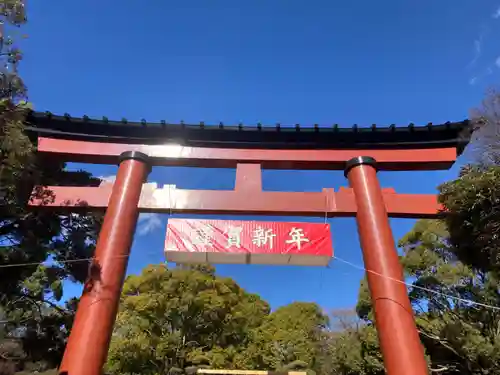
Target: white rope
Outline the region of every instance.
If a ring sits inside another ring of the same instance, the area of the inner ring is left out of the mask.
[[[325,210],[324,224],[327,224],[328,215],[329,205],[329,195],[327,190],[325,193],[325,199],[326,203]]]
[[[169,217],[173,216],[172,215],[173,210],[172,208],[171,193],[171,189],[172,185],[170,184],[169,183],[168,193],[169,209]]]
[[[472,305],[479,306],[490,309],[500,311],[500,307],[483,303],[482,303],[436,291],[431,289],[415,285],[387,276],[381,274],[373,270],[369,270],[364,267],[335,256],[332,258],[346,264],[352,267],[384,278],[404,285],[410,288],[414,288],[422,290],[454,300],[463,302]],[[36,266],[41,265],[44,263],[36,262],[28,262],[26,263],[4,264],[0,265],[0,269],[5,268]],[[60,261],[55,261],[56,264],[62,264],[84,262],[92,261],[96,258],[92,257],[88,258]],[[111,258],[125,258],[131,255],[118,255]],[[158,254],[150,252],[151,255]],[[328,268],[332,268],[329,265]]]
[[[454,300],[459,301],[473,305],[500,311],[500,307],[492,305],[476,302],[471,300],[458,297],[440,292],[427,288],[419,286],[384,275],[372,270],[369,270],[364,267],[350,262],[346,260],[340,258],[336,256],[332,258],[351,266],[357,269],[365,271],[395,282],[406,285],[407,287],[414,288],[422,290]]]

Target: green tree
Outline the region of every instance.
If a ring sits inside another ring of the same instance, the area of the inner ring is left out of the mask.
[[[420,330],[422,339],[433,367],[440,369],[442,373],[479,374],[500,373],[500,333],[499,329],[500,311],[494,307],[500,305],[500,296],[498,292],[498,283],[494,274],[484,269],[478,269],[461,261],[461,256],[456,251],[451,234],[447,233],[445,223],[438,221],[420,221],[408,235],[403,238],[400,242],[405,252],[403,263],[409,276],[414,278],[413,286],[410,290],[410,296],[417,313],[417,324]]]
[[[469,166],[463,170],[459,178],[441,186],[440,201],[449,213],[445,218],[445,222],[450,234],[451,251],[462,261],[478,272],[491,272],[500,277],[500,166],[480,166]]]
[[[332,374],[363,375],[381,375],[385,373],[384,367],[378,343],[378,339],[375,328],[372,324],[367,324],[366,320],[360,318],[357,314],[356,310],[336,310],[331,312],[330,317],[330,332],[325,332],[322,353],[323,358],[320,373],[325,375]]]
[[[279,371],[302,370],[318,371],[321,361],[321,349],[324,331],[328,323],[328,318],[316,304],[312,303],[296,302],[279,308],[267,317],[261,326],[255,330],[252,336],[252,341],[248,349],[244,354],[248,363],[252,363],[258,368],[275,370]]]
[[[159,374],[188,372],[199,367],[226,368],[242,368],[241,354],[249,343],[251,331],[261,325],[264,318],[269,312],[269,306],[257,296],[246,292],[230,279],[215,276],[213,268],[205,266],[201,267],[180,267],[170,270],[164,265],[146,267],[140,275],[128,277],[124,285],[120,309],[115,327],[107,364],[108,372],[112,374]]]
[[[375,327],[371,324],[360,325],[347,327],[341,332],[335,332],[331,333],[325,337],[325,343],[323,351],[324,358],[320,373],[326,375],[381,375],[385,374],[385,370],[378,342],[378,338]]]

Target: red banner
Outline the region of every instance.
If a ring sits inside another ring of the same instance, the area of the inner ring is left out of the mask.
[[[329,224],[307,223],[273,222],[210,220],[180,219],[168,219],[165,249],[167,261],[179,263],[230,263],[316,265],[327,265],[333,255],[333,251]]]

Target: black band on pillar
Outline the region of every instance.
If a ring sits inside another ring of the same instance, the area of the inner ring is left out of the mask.
[[[119,159],[119,163],[120,163],[126,160],[130,160],[131,159],[140,161],[144,163],[149,164],[150,160],[149,156],[141,152],[137,151],[127,151],[120,154]]]
[[[150,162],[151,161],[150,157],[146,154],[138,151],[127,151],[120,154],[119,159],[119,164],[126,160],[136,160],[144,163],[148,165],[148,169],[145,177],[145,181],[147,181],[147,177],[152,170],[152,166]]]
[[[351,159],[347,161],[345,167],[344,171],[344,175],[346,178],[350,170],[354,167],[361,165],[369,165],[375,168],[377,167],[377,164],[375,159],[371,157],[367,156],[359,156]]]

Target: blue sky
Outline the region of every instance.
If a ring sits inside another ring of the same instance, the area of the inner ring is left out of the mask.
[[[29,89],[29,98],[36,110],[100,117],[194,122],[264,124],[302,124],[381,125],[454,121],[466,118],[469,110],[480,102],[487,87],[496,83],[500,73],[500,47],[497,43],[500,29],[500,0],[375,1],[277,0],[268,1],[189,0],[181,2],[155,0],[108,2],[93,0],[83,2],[53,0],[28,2],[29,24],[21,31],[29,35],[22,45],[25,55],[20,69]],[[242,266],[217,266],[219,274],[233,278],[249,291],[259,293],[275,307],[297,300],[317,302],[326,309],[351,307],[355,304],[362,271],[334,260],[329,268]],[[128,272],[137,274],[145,265],[163,262],[163,245],[167,215],[142,217],[132,251]],[[179,188],[232,189],[236,171],[155,167],[148,181],[176,184]],[[319,191],[325,187],[338,187],[348,185],[341,172],[305,171],[264,171],[264,189],[288,191]],[[445,172],[379,173],[382,185],[407,193],[433,193],[438,184],[456,176],[457,167]],[[359,265],[362,261],[354,219],[331,219],[335,255]],[[393,220],[391,224],[396,238],[405,234],[414,222],[410,220]],[[116,174],[116,167],[83,165],[98,177]],[[78,295],[82,288],[68,285],[65,296]]]

